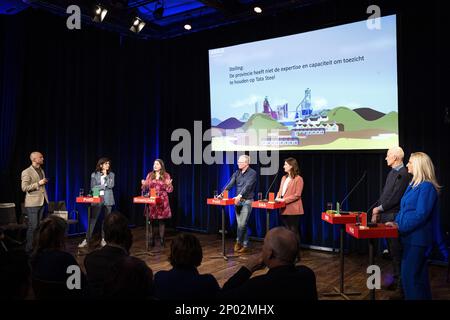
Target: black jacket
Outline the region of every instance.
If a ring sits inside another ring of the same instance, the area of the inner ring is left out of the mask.
[[[411,178],[406,168],[403,167],[399,170],[392,169],[389,173],[386,179],[385,185],[383,189],[382,193],[378,201],[378,206],[382,204],[383,210],[381,213],[381,222],[393,221],[400,208],[400,202],[407,188]]]
[[[124,257],[128,256],[125,250],[117,247],[107,245],[101,249],[92,252],[87,255],[84,262],[88,283],[90,296],[94,298],[103,297],[103,291],[106,279],[109,277],[113,266],[120,260]]]
[[[173,269],[166,271],[165,270],[157,272],[154,279],[155,287],[155,295],[157,299],[164,300],[180,301],[191,300],[200,300],[202,301],[215,299],[217,293],[219,292],[220,288],[216,279],[210,274],[199,274],[195,267],[189,268],[184,268],[174,267]]]
[[[305,266],[299,266],[289,265],[287,266],[282,266],[270,269],[266,274],[250,278],[252,274],[247,268],[243,267],[225,283],[220,294],[221,300],[258,301],[294,301],[317,300],[316,278],[314,272],[309,268]]]

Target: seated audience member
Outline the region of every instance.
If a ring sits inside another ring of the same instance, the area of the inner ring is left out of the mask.
[[[0,300],[21,300],[26,299],[30,288],[30,278],[31,272],[28,259],[28,256],[24,250],[5,251],[0,252]]]
[[[54,215],[50,215],[40,223],[36,231],[34,238],[33,252],[31,257],[32,277],[32,283],[34,294],[37,299],[55,299],[78,298],[83,296],[85,283],[83,274],[79,268],[79,280],[74,279],[71,283],[80,285],[79,289],[69,289],[67,285],[70,276],[76,273],[67,269],[71,266],[80,267],[74,257],[69,253],[65,251],[65,237],[67,225],[64,219]]]
[[[125,256],[118,261],[111,269],[111,271],[105,281],[103,298],[122,299],[147,299],[151,297],[153,293],[153,275],[152,271],[143,260],[130,256]]]
[[[130,275],[117,275],[117,269],[120,269],[123,265],[128,266],[129,259],[123,259],[128,257],[132,242],[132,234],[128,226],[128,221],[125,216],[118,212],[113,212],[105,217],[103,229],[104,230],[106,245],[100,249],[92,252],[86,256],[84,263],[86,271],[90,297],[97,298],[110,297],[120,295],[120,288],[112,288],[111,279],[121,276],[132,276]],[[147,273],[152,271],[147,269]]]
[[[298,240],[295,233],[283,227],[278,227],[270,230],[265,237],[262,252],[258,257],[251,260],[224,284],[220,296],[221,300],[258,301],[286,301],[317,300],[317,294],[315,274],[312,270],[305,266],[295,266],[295,261],[299,251],[298,244]],[[265,266],[269,268],[266,274],[251,278],[253,272]]]
[[[195,236],[190,234],[179,234],[171,243],[169,260],[173,268],[168,271],[160,271],[155,274],[155,298],[162,300],[175,300],[179,301],[192,300],[210,300],[214,299],[220,288],[215,278],[210,274],[199,274],[197,267],[201,264],[203,256],[201,244]]]

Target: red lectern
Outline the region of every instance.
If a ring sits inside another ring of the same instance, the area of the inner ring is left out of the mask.
[[[270,199],[274,197],[273,196],[269,196],[269,201],[256,201],[252,202],[252,208],[266,209],[266,235],[270,228],[270,210],[274,210],[285,207],[286,206],[284,202],[276,202],[272,199]]]
[[[398,238],[398,228],[394,227],[387,226],[383,224],[376,224],[376,226],[370,227],[367,226],[367,223],[362,225],[350,224],[346,225],[346,229],[347,233],[354,237],[358,239],[369,239],[369,265],[374,265],[374,239],[383,238]],[[371,290],[371,300],[375,300],[375,288]]]
[[[86,204],[88,205],[87,210],[88,208],[88,231],[90,230],[91,211],[91,207],[90,204],[100,204],[102,201],[103,200],[99,197],[92,197],[78,196],[80,197],[76,197],[76,203]],[[87,237],[86,235],[87,245],[89,248],[90,238],[89,232],[87,232],[86,231]]]
[[[342,212],[339,214],[332,210],[327,210],[326,212],[322,212],[322,220],[333,225],[340,225],[340,247],[339,251],[340,255],[340,289],[334,287],[335,292],[325,293],[321,295],[326,296],[341,296],[345,299],[350,300],[348,296],[357,295],[362,294],[358,292],[345,292],[344,289],[344,225],[351,223],[357,223],[357,218],[361,215],[365,215],[365,213],[349,212]]]
[[[224,195],[223,198],[208,198],[207,200],[207,204],[210,205],[221,206],[222,220],[222,254],[221,258],[225,259],[223,260],[228,260],[228,256],[226,255],[225,248],[225,209],[224,211],[225,206],[235,205],[234,198],[228,199],[228,191],[224,191]]]
[[[146,197],[142,196],[133,197],[133,203],[140,204],[156,205],[160,203],[161,203],[161,198],[156,196],[156,191],[155,193],[152,189],[150,197]],[[148,245],[149,237],[148,239],[149,232],[148,227],[149,229],[149,218],[147,213],[146,216],[146,238],[145,236],[146,242],[146,252],[148,252]]]

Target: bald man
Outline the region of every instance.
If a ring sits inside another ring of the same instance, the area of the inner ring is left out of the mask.
[[[49,203],[45,186],[48,181],[45,177],[45,173],[41,167],[44,162],[44,157],[40,152],[34,151],[30,155],[31,166],[21,172],[21,187],[23,192],[25,192],[25,200],[24,205],[26,209],[28,217],[28,223],[27,238],[26,251],[31,252],[32,248],[34,231],[42,218],[45,202]]]
[[[387,154],[385,159],[388,166],[392,168],[388,175],[381,195],[377,203],[378,206],[373,209],[372,214],[372,222],[381,222],[383,223],[395,221],[395,218],[400,208],[400,201],[407,188],[411,178],[403,163],[404,153],[403,149],[400,147],[393,147],[387,151]],[[398,291],[392,296],[398,299],[402,298],[402,293],[400,281],[400,268],[402,253],[401,246],[397,238],[388,238],[387,241],[388,249],[392,258],[394,278],[393,283],[387,288],[390,290],[396,290]]]
[[[290,301],[295,300],[299,301],[312,300],[317,300],[317,294],[315,274],[312,270],[305,266],[296,266],[295,262],[299,250],[297,237],[295,233],[284,227],[277,227],[270,230],[265,237],[261,254],[252,259],[224,284],[219,298],[227,300],[268,301]],[[250,278],[255,271],[266,266],[270,269],[266,274]]]

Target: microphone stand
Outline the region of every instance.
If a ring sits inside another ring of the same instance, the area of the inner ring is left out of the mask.
[[[340,205],[342,205],[349,197],[353,192],[359,185],[363,180],[366,177],[367,171],[364,171],[363,175],[362,176],[359,180],[350,191],[344,198],[340,203],[338,201],[336,205],[337,209],[337,214],[341,213],[340,212]]]
[[[358,295],[362,294],[359,292],[345,292],[344,287],[344,234],[345,224],[340,224],[340,247],[339,251],[340,259],[340,284],[339,288],[334,287],[334,292],[324,293],[323,296],[340,296],[347,300],[350,300],[349,296]],[[351,190],[344,198],[341,203],[345,202],[352,193],[365,177],[367,172],[365,171],[363,175]],[[336,209],[336,213],[340,215],[340,205],[337,201]],[[359,213],[357,218],[359,221]]]
[[[278,171],[275,177],[272,181],[272,182],[269,187],[265,195],[265,198],[262,200],[260,201],[264,202],[268,202],[268,201],[267,197],[270,190],[276,180],[278,176],[279,172]]]

